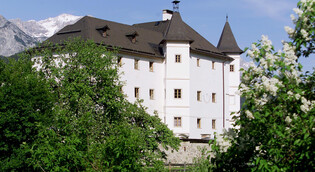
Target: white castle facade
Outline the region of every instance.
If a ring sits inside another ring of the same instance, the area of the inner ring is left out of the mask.
[[[240,97],[236,93],[240,80],[240,54],[243,52],[238,47],[231,30],[228,21],[223,30],[218,46],[215,47],[182,21],[180,14],[169,10],[163,10],[163,21],[138,24],[130,26],[104,20],[88,17],[84,17],[75,24],[66,27],[49,39],[50,41],[55,42],[66,39],[66,35],[76,36],[76,34],[89,35],[82,33],[86,32],[90,33],[88,39],[92,39],[96,42],[101,41],[108,45],[113,46],[121,47],[119,54],[120,58],[118,62],[120,66],[121,80],[125,83],[122,90],[126,97],[131,103],[139,99],[143,99],[143,105],[147,107],[147,112],[152,115],[158,115],[165,124],[180,138],[193,139],[209,139],[214,137],[214,133],[222,133],[223,129],[227,129],[231,127],[231,113],[240,111]],[[84,30],[85,27],[80,27],[87,23],[90,25],[91,30]],[[80,28],[76,30],[73,28]]]

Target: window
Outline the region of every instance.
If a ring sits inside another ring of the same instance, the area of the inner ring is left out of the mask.
[[[132,43],[136,43],[137,41],[136,37],[139,36],[137,32],[132,32],[134,33],[130,33],[126,34],[126,36]]]
[[[216,120],[214,118],[212,121],[212,129],[216,129]]]
[[[234,72],[234,65],[230,65],[230,72]]]
[[[174,89],[174,98],[181,98],[181,89]]]
[[[118,66],[121,67],[122,65],[122,57],[118,57],[117,62]]]
[[[201,119],[199,118],[197,118],[197,128],[201,128]]]
[[[181,55],[175,55],[175,61],[176,63],[180,63],[181,61]]]
[[[153,100],[154,98],[154,89],[150,89],[149,91],[150,99]]]
[[[134,62],[134,69],[138,70],[139,68],[139,60],[135,59]]]
[[[133,42],[131,43],[136,43],[136,36],[135,36],[133,37],[132,37],[131,41]]]
[[[104,27],[96,28],[96,30],[98,30],[101,35],[106,38],[108,35],[109,37],[108,30],[110,30],[110,29],[106,24]]]
[[[197,101],[201,101],[201,91],[197,91]]]
[[[215,69],[215,63],[216,62],[212,61],[212,69]]]
[[[212,93],[212,102],[215,103],[216,101],[216,93]]]
[[[181,127],[182,121],[181,122],[181,117],[174,117],[174,127]]]
[[[139,89],[140,88],[136,87],[135,88],[134,94],[135,92],[135,98],[139,98]]]
[[[200,59],[197,59],[197,67],[200,67]]]
[[[103,37],[107,37],[107,35],[108,35],[106,30],[104,31],[103,31],[102,35]]]
[[[150,72],[153,72],[153,68],[154,70],[153,66],[153,62],[149,62],[149,68]]]

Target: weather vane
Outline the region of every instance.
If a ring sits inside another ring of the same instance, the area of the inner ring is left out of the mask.
[[[171,3],[173,3],[173,11],[175,12],[179,12],[179,5],[180,1],[175,0]]]

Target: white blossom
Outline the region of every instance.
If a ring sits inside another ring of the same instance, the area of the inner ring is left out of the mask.
[[[254,66],[253,65],[252,69],[254,73],[261,74],[263,73],[263,70],[261,68]]]
[[[244,82],[245,81],[246,82],[250,80],[250,77],[248,75],[244,75],[242,78]]]
[[[226,137],[221,134],[215,134],[216,140],[218,145],[220,145],[220,152],[226,152],[227,150],[231,145],[231,144],[230,140],[226,138]]]
[[[302,105],[300,107],[303,112],[306,113],[314,107],[314,106],[313,102],[312,102],[308,100],[304,97],[301,97],[301,99]]]
[[[309,35],[306,31],[305,29],[301,29],[301,31],[303,38],[307,41],[311,39],[307,36]]]
[[[271,40],[268,39],[268,36],[262,35],[261,37],[262,41],[262,45],[265,46],[266,51],[270,51],[272,46],[272,44]]]
[[[248,110],[245,111],[247,118],[252,119],[254,119],[254,117],[252,113]]]
[[[255,101],[256,106],[261,107],[265,105],[269,100],[269,98],[267,94],[265,92],[261,98],[256,98]]]
[[[259,50],[254,43],[252,44],[251,45],[252,51],[255,52],[259,52]]]
[[[292,120],[288,115],[285,119],[285,121],[288,125],[289,124],[293,121]]]
[[[302,10],[298,8],[294,8],[293,11],[300,17],[302,17],[303,11]]]
[[[300,94],[296,94],[295,96],[296,100],[299,100],[301,96]]]
[[[285,26],[284,28],[287,33],[288,33],[290,37],[294,37],[293,36],[295,32],[296,31],[292,28],[288,26]]]
[[[291,13],[290,17],[294,24],[295,22],[296,24],[297,20],[296,17],[292,14]]]
[[[304,104],[300,106],[301,110],[305,113],[307,113],[309,110],[308,106],[305,106]]]
[[[248,50],[247,53],[252,59],[254,56],[255,56],[253,51],[252,50]]]
[[[293,96],[293,92],[289,91],[286,93],[290,96]]]
[[[260,64],[263,68],[267,69],[268,68],[268,64],[266,60],[263,58],[260,59]]]
[[[265,76],[262,76],[262,83],[267,92],[270,92],[273,96],[277,96],[276,95],[278,88],[279,87],[283,86],[282,82],[280,81],[276,78],[272,78],[270,79]]]

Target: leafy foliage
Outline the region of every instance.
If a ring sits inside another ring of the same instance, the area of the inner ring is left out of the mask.
[[[54,45],[46,43],[35,49],[29,51],[29,58],[33,57],[33,65],[36,70],[35,74],[44,79],[50,94],[54,97],[53,106],[45,108],[50,110],[51,120],[42,119],[45,123],[40,123],[38,133],[34,134],[37,138],[31,143],[22,144],[22,149],[28,156],[26,162],[36,170],[53,171],[139,171],[145,166],[153,166],[155,170],[162,168],[162,160],[166,156],[159,146],[166,148],[171,147],[176,149],[180,142],[158,117],[147,114],[141,102],[129,103],[119,89],[123,86],[119,80],[119,71],[115,52],[109,51],[102,45],[98,45],[91,41],[85,41],[77,39],[65,41],[62,45]]]
[[[270,40],[266,36],[262,36],[262,40],[253,44],[247,53],[253,60],[250,68],[242,73],[242,82],[240,86],[240,94],[246,99],[242,107],[239,116],[234,117],[236,128],[230,131],[235,136],[227,135],[224,136],[225,141],[231,145],[223,150],[221,144],[215,140],[212,144],[212,151],[214,157],[208,157],[212,165],[210,170],[219,171],[314,171],[315,164],[314,157],[314,147],[315,143],[314,128],[315,101],[314,93],[315,78],[314,80],[315,71],[311,74],[302,74],[301,71],[302,66],[297,61],[300,55],[308,56],[314,52],[314,22],[312,23],[313,27],[309,28],[307,23],[314,20],[314,1],[309,1],[305,0],[298,3],[298,9],[295,10],[300,18],[294,19],[296,26],[295,30],[286,29],[293,41],[289,43],[283,43],[283,50],[275,52]],[[307,21],[304,17],[308,17]]]
[[[298,56],[302,55],[307,57],[315,51],[315,43],[314,45],[315,37],[315,17],[314,19],[315,13],[315,4],[313,0],[303,0],[300,2],[298,2],[298,7],[293,10],[297,13],[298,17],[299,18],[295,18],[292,14],[291,17],[295,25],[294,32],[290,33],[289,34],[289,35],[292,40],[292,44],[296,47],[297,53]]]
[[[25,159],[29,156],[20,145],[24,144],[33,144],[40,129],[39,125],[43,123],[49,123],[52,117],[51,110],[53,106],[54,98],[50,91],[47,82],[35,72],[30,61],[22,57],[20,61],[11,60],[7,62],[0,60],[0,171],[8,171],[11,169],[20,169],[27,170],[29,166],[25,163]]]

